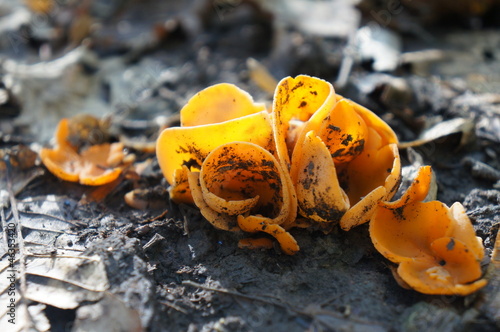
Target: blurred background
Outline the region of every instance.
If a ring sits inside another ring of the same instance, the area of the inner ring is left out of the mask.
[[[143,129],[160,126],[165,117],[178,111],[195,92],[217,82],[231,82],[250,92],[257,99],[269,102],[274,82],[288,75],[307,74],[319,77],[334,83],[336,91],[373,109],[393,126],[401,125],[398,133],[403,141],[414,140],[431,121],[419,115],[448,117],[461,110],[446,110],[454,98],[470,91],[481,94],[497,94],[500,88],[500,0],[450,0],[440,1],[418,0],[196,0],[182,1],[120,0],[1,0],[0,7],[0,131],[4,135],[21,135],[43,143],[49,140],[59,119],[81,113],[90,113],[98,116],[111,115],[117,124]]]

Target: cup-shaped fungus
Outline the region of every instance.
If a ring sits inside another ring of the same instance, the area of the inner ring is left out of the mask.
[[[295,78],[285,78],[277,86],[271,112],[266,111],[263,105],[255,104],[247,93],[229,84],[221,84],[210,87],[196,94],[181,111],[181,127],[164,129],[157,142],[157,156],[163,173],[170,185],[169,192],[174,202],[195,203],[214,226],[227,230],[262,231],[274,235],[286,253],[294,253],[299,249],[287,229],[305,224],[296,220],[298,210],[305,218],[324,223],[340,222],[345,231],[368,220],[379,201],[391,199],[399,183],[400,167],[396,136],[389,126],[372,112],[335,94],[331,84],[316,78],[302,75]],[[230,159],[223,151],[232,150]]]
[[[372,217],[370,224],[370,235],[375,247],[380,253],[393,262],[398,263],[397,274],[408,286],[422,293],[448,295],[467,295],[485,286],[487,282],[483,279],[479,279],[481,275],[480,263],[484,255],[481,239],[475,235],[474,229],[461,204],[456,202],[450,208],[438,201],[423,202],[429,190],[431,179],[431,169],[428,165],[420,169],[416,179],[401,198],[393,202],[381,202]]]
[[[281,146],[285,146],[291,156],[290,171],[292,181],[296,189],[299,211],[301,215],[318,222],[340,222],[341,227],[346,230],[368,221],[378,202],[392,198],[399,184],[400,176],[400,164],[396,135],[388,125],[372,112],[353,102],[335,94],[331,84],[316,78],[302,75],[295,78],[285,78],[279,83],[274,100],[273,112],[275,116],[278,152]]]
[[[126,155],[124,152],[124,147],[122,143],[107,143],[92,145],[83,149],[79,152],[77,147],[69,142],[70,131],[68,119],[62,119],[59,123],[55,135],[56,145],[54,149],[43,148],[40,153],[41,160],[49,171],[61,179],[72,182],[78,182],[84,185],[98,186],[109,183],[117,179],[120,175],[123,169],[131,161],[126,161]]]
[[[239,141],[253,143],[269,151],[274,151],[274,144],[271,117],[263,105],[253,103],[252,97],[242,90],[230,84],[219,84],[206,88],[190,99],[180,112],[181,127],[173,127],[165,129],[158,138],[156,151],[159,164],[164,176],[170,185],[169,190],[171,199],[178,203],[193,203],[193,198],[191,194],[188,182],[188,171],[199,170],[204,160],[214,149],[224,144]]]
[[[247,93],[230,84],[220,84],[208,88],[195,95],[181,111],[181,127],[168,128],[163,131],[157,141],[157,157],[163,173],[170,185],[169,190],[170,196],[175,202],[193,203],[198,207],[205,218],[217,228],[233,231],[240,230],[251,232],[264,231],[277,238],[285,253],[292,254],[299,250],[294,238],[279,225],[290,219],[295,219],[296,207],[292,204],[294,196],[288,172],[282,165],[277,155],[271,114],[260,104],[255,104]]]
[[[286,185],[286,174],[277,160],[271,153],[259,146],[248,142],[233,142],[221,146],[212,151],[203,162],[200,172],[190,172],[188,176],[189,184],[195,204],[199,207],[203,216],[217,228],[228,230],[236,230],[241,229],[248,232],[265,232],[275,237],[280,243],[282,250],[288,254],[292,254],[299,250],[294,238],[280,226],[290,216],[289,191]]]

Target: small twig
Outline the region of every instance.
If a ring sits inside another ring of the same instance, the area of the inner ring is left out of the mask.
[[[257,301],[279,307],[283,309],[292,311],[299,315],[305,316],[313,320],[321,322],[320,315],[330,316],[340,320],[347,321],[359,324],[370,325],[374,326],[378,324],[375,322],[361,319],[353,316],[346,317],[346,316],[337,312],[326,310],[320,308],[311,310],[310,306],[304,309],[298,309],[278,302],[274,302],[258,296],[248,295],[222,288],[217,288],[203,285],[190,280],[182,281],[183,285],[199,288],[206,290],[220,293],[230,295],[249,300]],[[326,301],[330,302],[331,300]]]
[[[329,304],[334,301],[339,297],[335,296],[332,296],[334,297],[331,297],[323,301],[319,304],[319,308],[320,306],[321,308]]]
[[[184,234],[182,235],[185,235],[189,237],[190,234],[188,224],[188,220],[185,214],[183,217],[183,226]]]
[[[253,58],[247,58],[247,66],[249,70],[251,80],[264,91],[268,93],[269,95],[273,95],[277,85],[278,85],[278,82],[272,75],[265,66],[255,59]]]
[[[203,285],[190,280],[187,280],[182,282],[183,285],[199,288],[220,293],[234,296],[250,300],[258,301],[264,303],[269,304],[280,307],[284,309],[289,309],[288,307],[280,303],[278,303],[259,297],[251,295],[248,295],[222,288],[216,288],[208,286]]]
[[[400,62],[403,64],[423,62],[427,62],[440,61],[446,59],[447,55],[444,51],[437,49],[430,49],[428,50],[419,51],[413,52],[406,52],[402,54],[401,53]]]
[[[162,304],[168,307],[180,312],[184,314],[188,314],[188,312],[183,308],[174,304],[175,303],[163,302],[159,302]]]
[[[57,251],[65,251],[72,252],[81,253],[85,252],[85,249],[71,248],[67,248],[59,247],[54,249],[55,254],[51,252],[50,254],[39,252],[30,252],[26,255],[29,257],[42,257],[49,256],[53,258],[55,258],[60,257]],[[31,246],[38,246],[45,247],[48,245],[45,243],[30,241],[25,241],[25,243]]]
[[[356,36],[357,31],[360,24],[361,16],[357,14],[355,27],[350,31],[347,39],[347,43],[343,51],[343,55],[340,66],[339,72],[337,78],[335,82],[335,87],[341,89],[346,85],[352,69],[355,59],[357,37]]]
[[[19,212],[17,208],[17,202],[13,191],[13,187],[11,175],[12,167],[9,160],[5,160],[6,168],[6,177],[7,189],[9,194],[11,209],[16,226],[17,235],[20,257],[19,261],[20,265],[20,293],[22,296],[19,302],[20,304],[20,308],[26,316],[26,317],[30,317],[29,314],[26,301],[24,299],[27,293],[26,266],[26,249],[24,245],[24,241],[22,231],[22,226],[19,215]],[[33,327],[32,321],[30,321],[30,326],[26,326],[25,328],[29,329]]]
[[[64,255],[56,254],[52,255],[50,254],[30,253],[26,256],[28,257],[47,258],[53,258],[51,259],[60,258],[72,258],[86,260],[97,262],[99,262],[101,258],[97,258],[89,256]]]
[[[143,246],[143,250],[148,250],[153,247],[158,246],[165,238],[159,234],[157,233],[155,233],[153,237]]]
[[[160,219],[164,217],[168,214],[169,210],[170,209],[165,209],[160,215],[153,217],[140,221],[139,220],[139,224],[143,224],[152,222]]]
[[[63,231],[50,229],[41,227],[40,228],[29,226],[22,226],[25,228],[33,230],[45,232],[49,232],[63,234],[72,234],[72,233],[66,233],[68,232]],[[75,234],[77,233],[73,233],[73,234]]]
[[[73,226],[77,226],[79,225],[71,221],[67,220],[63,218],[48,214],[38,212],[24,211],[19,211],[20,214],[23,214],[37,216],[41,216],[51,218],[62,222],[67,223]]]

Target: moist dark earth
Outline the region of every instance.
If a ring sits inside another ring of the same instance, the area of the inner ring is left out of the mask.
[[[258,60],[277,80],[289,75],[308,74],[333,82],[336,92],[373,110],[393,128],[402,143],[418,140],[436,124],[449,123],[438,134],[400,150],[405,174],[400,192],[409,185],[419,165],[432,165],[437,181],[437,199],[449,206],[457,201],[463,204],[486,248],[483,270],[490,281],[487,287],[467,297],[426,295],[400,287],[392,276],[391,264],[374,249],[365,224],[346,233],[335,226],[328,235],[319,230],[291,229],[301,248],[295,256],[284,255],[278,247],[268,250],[238,249],[238,240],[248,235],[217,230],[203,218],[195,207],[169,202],[166,183],[153,154],[131,146],[139,161],[152,159],[141,179],[125,179],[104,198],[93,203],[82,200],[95,189],[59,180],[47,171],[36,177],[17,194],[16,200],[53,195],[71,203],[61,205],[66,218],[76,222],[70,231],[76,236],[73,245],[83,248],[85,256],[98,255],[103,261],[110,288],[100,300],[83,302],[72,310],[46,304],[43,311],[52,331],[103,330],[111,327],[116,331],[417,331],[497,331],[500,327],[500,270],[489,263],[500,221],[500,51],[499,1],[484,2],[476,12],[464,1],[451,13],[448,2],[433,6],[420,1],[402,2],[400,11],[387,19],[389,1],[363,1],[356,7],[344,4],[360,15],[360,27],[375,23],[393,33],[402,44],[383,42],[382,49],[398,49],[399,59],[391,69],[377,70],[376,65],[380,58],[375,52],[363,58],[354,52],[353,63],[344,82],[339,79],[352,39],[349,33],[319,34],[305,28],[275,0],[272,7],[259,1],[161,1],[116,1],[103,9],[101,1],[89,1],[89,8],[59,4],[62,9],[49,14],[48,27],[59,26],[63,32],[72,28],[57,15],[85,13],[100,26],[82,41],[69,33],[55,38],[29,26],[15,53],[12,44],[2,42],[2,58],[30,64],[57,59],[82,44],[87,55],[77,61],[73,80],[68,91],[42,89],[31,93],[40,78],[19,79],[22,92],[12,91],[9,102],[1,105],[1,148],[7,151],[21,144],[48,145],[58,119],[80,113],[111,114],[113,140],[124,134],[131,140],[154,139],[158,129],[158,118],[173,119],[186,101],[198,91],[218,82],[234,83],[260,101],[271,102],[271,96],[256,83],[247,64],[249,57]],[[137,210],[124,203],[123,195],[137,186],[148,190],[147,199],[155,202],[153,209]],[[94,321],[78,316],[79,307],[99,304]],[[80,79],[93,87],[75,92],[72,84]],[[3,80],[16,75],[3,68]],[[460,127],[446,121],[464,119]],[[34,118],[47,125],[40,131]],[[53,54],[39,58],[48,47]],[[342,20],[332,12],[332,23]],[[5,91],[10,91],[7,82],[2,83]],[[57,245],[49,248],[57,256]]]

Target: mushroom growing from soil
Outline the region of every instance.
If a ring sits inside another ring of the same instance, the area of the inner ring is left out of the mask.
[[[422,293],[446,295],[467,295],[476,291],[486,285],[487,281],[480,278],[482,274],[480,264],[484,256],[484,251],[481,238],[476,237],[474,229],[461,204],[457,202],[450,207],[438,201],[423,202],[429,190],[432,172],[428,165],[420,168],[416,179],[401,198],[393,202],[381,202],[370,220],[370,236],[375,247],[381,254],[394,263],[398,263],[397,274],[409,287]]]
[[[331,83],[312,77],[301,75],[294,78],[285,78],[278,85],[274,99],[274,114],[278,121],[276,132],[286,137],[276,140],[279,144],[285,144],[291,157],[290,175],[297,194],[299,213],[305,217],[321,223],[339,223],[344,230],[348,230],[369,220],[379,201],[392,199],[399,185],[401,168],[396,135],[386,123],[371,111],[334,93]]]
[[[231,84],[219,84],[207,88],[195,95],[183,108],[180,115],[181,127],[173,127],[165,129],[158,138],[156,151],[159,164],[167,182],[171,185],[169,189],[171,197],[176,203],[187,202],[193,202],[188,183],[187,173],[182,167],[187,166],[187,171],[200,170],[202,163],[209,153],[221,145],[237,141],[253,143],[267,150],[273,150],[274,146],[271,116],[265,109],[264,105],[254,104],[252,98],[247,93]]]
[[[132,160],[124,152],[124,147],[122,143],[107,143],[91,145],[82,149],[82,151],[78,151],[78,147],[69,142],[70,130],[68,119],[62,119],[59,123],[55,133],[56,147],[53,149],[43,148],[40,153],[41,160],[50,172],[63,180],[71,182],[78,182],[84,185],[97,186],[109,183],[115,180],[119,177],[123,170]]]
[[[297,219],[297,212],[308,219],[322,223],[339,223],[346,230],[369,220],[378,202],[392,198],[399,183],[400,167],[396,136],[389,126],[372,112],[335,94],[331,84],[318,78],[302,75],[295,78],[288,77],[282,80],[276,90],[272,109],[269,113],[262,104],[254,103],[250,95],[231,84],[218,84],[205,89],[191,98],[180,112],[181,127],[164,129],[157,142],[157,156],[163,173],[170,185],[169,190],[171,199],[178,203],[194,203],[208,221],[218,228],[231,231],[264,232],[276,237],[284,253],[293,254],[300,248],[287,230],[305,224]]]
[[[299,250],[292,236],[279,225],[290,219],[294,219],[296,211],[290,204],[291,187],[288,171],[284,169],[276,156],[272,117],[262,104],[254,103],[250,95],[231,84],[217,84],[196,94],[181,111],[181,127],[164,129],[157,142],[157,155],[159,163],[165,177],[170,184],[169,191],[172,200],[178,203],[194,203],[209,222],[217,228],[230,231],[244,230],[248,232],[264,231],[277,238],[285,252],[291,254]]]

